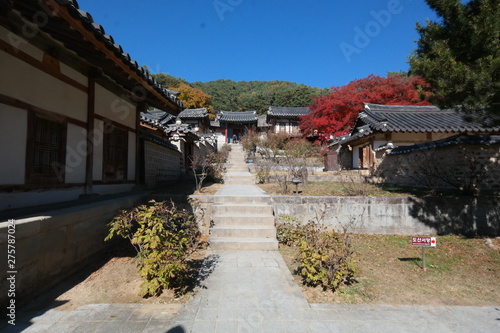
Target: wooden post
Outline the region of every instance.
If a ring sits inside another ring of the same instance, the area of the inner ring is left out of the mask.
[[[425,251],[425,246],[422,246],[422,257],[423,269],[425,272],[426,268],[426,264]]]

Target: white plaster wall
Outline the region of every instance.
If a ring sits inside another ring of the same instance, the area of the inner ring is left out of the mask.
[[[0,104],[0,185],[5,185],[24,184],[25,180],[25,167],[26,161],[25,157],[27,140],[27,111],[2,104]]]
[[[0,90],[3,94],[31,104],[46,110],[61,114],[76,119],[86,122],[87,116],[87,94],[39,70],[24,62],[19,60],[0,50],[0,72],[3,78],[9,78],[0,80]]]
[[[352,149],[352,159],[353,157],[352,166],[354,168],[359,168],[359,148],[362,146],[354,146]]]
[[[0,39],[4,40],[15,48],[27,54],[40,61],[42,61],[44,53],[43,51],[31,44],[25,39],[17,35],[1,26],[0,27]]]
[[[385,141],[381,140],[383,141],[374,141],[373,145],[373,149],[375,150],[382,146],[386,145],[388,142],[389,141]]]
[[[88,77],[74,69],[67,65],[63,63],[60,63],[60,67],[61,73],[70,78],[85,86],[88,86]]]
[[[95,99],[96,103],[95,108],[95,113],[116,122],[127,126],[136,129],[136,107],[122,98],[109,91],[96,83],[95,90]]]
[[[94,145],[93,154],[94,152],[93,161],[93,181],[101,181],[103,178],[103,143],[104,137],[103,128],[104,124],[103,121],[95,120],[94,123],[94,131],[93,135],[94,139],[93,141]]]
[[[65,183],[85,183],[86,158],[87,154],[86,129],[72,124],[68,124],[67,137],[66,162],[65,179]]]
[[[131,132],[128,132],[128,156],[127,175],[127,179],[130,180],[135,180],[136,164],[136,134]]]

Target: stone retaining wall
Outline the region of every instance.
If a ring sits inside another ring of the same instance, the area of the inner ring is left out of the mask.
[[[407,197],[309,197],[287,196],[273,196],[274,215],[291,215],[305,222],[313,219],[325,209],[323,224],[337,228],[352,221],[355,227],[354,231],[359,233],[376,234],[422,235],[435,234],[500,235],[500,198],[445,197],[427,197],[423,198]]]
[[[103,241],[109,230],[107,225],[119,210],[135,206],[144,199],[143,193],[103,201],[46,212],[30,218],[23,218],[15,220],[15,268],[17,272],[16,279],[16,304],[19,305],[42,291],[47,290],[87,264],[91,258],[108,245]],[[0,224],[0,252],[6,255],[1,266],[0,303],[3,307],[7,300],[7,293],[6,267],[7,259],[7,235],[9,222],[3,220]]]

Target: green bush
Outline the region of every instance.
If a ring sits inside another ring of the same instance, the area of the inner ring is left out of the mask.
[[[277,234],[277,238],[280,244],[288,246],[299,246],[300,242],[305,236],[305,232],[304,228],[300,223],[294,216],[286,215],[279,215],[276,225]]]
[[[355,260],[355,253],[350,235],[345,232],[341,234],[335,231],[329,229],[317,223],[311,221],[303,227],[305,235],[304,239],[300,243],[299,249],[300,255],[300,263],[299,270],[305,284],[313,286],[321,286],[325,289],[335,290],[343,284],[349,284],[353,282],[356,271]]]
[[[299,246],[298,268],[304,284],[314,286],[321,286],[325,289],[335,290],[343,284],[349,284],[353,282],[356,271],[354,246],[353,245],[351,236],[347,232],[348,226],[343,227],[345,232],[341,233],[328,229],[320,223],[324,216],[320,213],[315,219],[305,224],[301,224],[295,217],[288,215],[279,215],[276,225],[278,241],[282,244],[288,246]]]
[[[137,252],[138,266],[138,273],[144,280],[141,286],[140,296],[159,296],[165,288],[174,288],[182,286],[188,276],[187,260],[190,255],[198,246],[200,233],[194,217],[185,210],[178,210],[173,203],[152,201],[146,205],[142,205],[129,211],[123,211],[109,223],[110,231],[105,240],[110,240],[116,235],[129,239]]]

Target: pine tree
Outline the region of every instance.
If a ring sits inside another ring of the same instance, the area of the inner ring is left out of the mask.
[[[427,4],[436,12],[440,20],[436,22],[427,21],[425,27],[417,22],[417,30],[420,35],[418,47],[410,57],[410,73],[424,78],[430,85],[433,92],[432,103],[444,108],[454,108],[465,115],[467,119],[482,122],[486,124],[500,123],[500,0],[472,0],[466,3],[459,0],[426,0]]]

